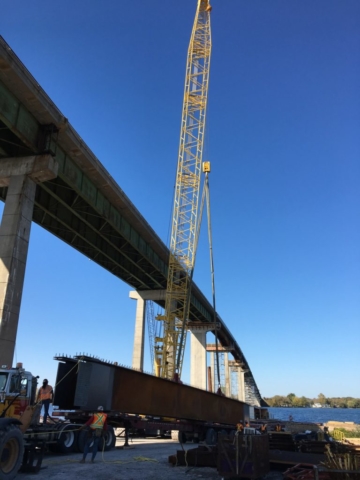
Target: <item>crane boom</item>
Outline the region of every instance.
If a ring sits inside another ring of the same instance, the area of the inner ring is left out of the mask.
[[[201,173],[208,90],[211,47],[210,5],[209,0],[198,0],[196,13],[188,50],[179,147],[170,244],[170,254],[164,316],[159,319],[164,320],[163,337],[157,339],[157,344],[155,350],[156,360],[161,377],[168,378],[173,378],[176,373],[181,374],[186,335],[184,331],[188,319],[190,306],[191,284],[196,252],[196,240]]]

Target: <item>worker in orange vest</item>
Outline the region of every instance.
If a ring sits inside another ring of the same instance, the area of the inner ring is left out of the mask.
[[[41,401],[42,404],[44,408],[43,423],[45,424],[47,421],[50,403],[52,403],[53,393],[53,387],[48,384],[48,380],[44,378],[43,382],[42,387],[39,388],[37,396],[37,403]]]
[[[282,428],[280,424],[276,424],[275,429],[276,432],[281,432],[282,430]]]
[[[262,423],[260,427],[260,433],[262,434],[266,434],[267,432],[267,425],[266,423]]]
[[[95,457],[98,450],[98,446],[103,434],[107,429],[107,414],[103,412],[103,407],[100,405],[97,409],[97,413],[94,413],[90,418],[80,429],[81,430],[89,426],[89,435],[85,444],[83,455],[83,457],[80,461],[80,463],[85,463],[86,457],[89,452],[90,445],[93,441],[92,450],[92,454],[91,463],[95,463],[94,462]]]
[[[237,431],[239,434],[243,434],[244,432],[244,426],[243,421],[239,421],[239,423],[237,423],[236,428],[237,426]]]

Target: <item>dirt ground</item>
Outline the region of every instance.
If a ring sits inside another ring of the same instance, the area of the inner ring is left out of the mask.
[[[169,439],[134,439],[131,443],[131,449],[118,448],[123,444],[123,440],[117,440],[117,447],[109,452],[98,452],[94,464],[90,464],[90,456],[89,454],[84,465],[78,462],[82,459],[82,454],[61,455],[47,454],[44,459],[41,470],[37,475],[21,473],[15,478],[19,480],[79,480],[83,479],[90,480],[141,480],[145,479],[154,480],[180,479],[193,480],[203,478],[217,480],[221,478],[215,469],[207,467],[174,467],[168,461],[169,455],[175,454],[177,450],[181,448],[178,443]],[[276,472],[271,472],[266,476],[266,480],[282,480],[282,475]],[[194,444],[185,444],[184,449],[194,448]]]

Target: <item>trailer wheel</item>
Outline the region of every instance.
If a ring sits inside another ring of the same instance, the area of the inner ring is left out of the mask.
[[[116,443],[116,438],[115,433],[113,427],[109,426],[108,427],[107,429],[104,433],[104,435],[99,443],[98,449],[101,451],[104,450],[104,451],[108,451],[114,448]]]
[[[15,478],[21,465],[24,453],[24,447],[23,436],[18,427],[12,424],[9,424],[0,428],[0,476],[1,480],[11,480]]]
[[[66,425],[62,430],[60,434],[55,447],[58,452],[67,454],[73,452],[75,448],[77,441],[77,437],[76,426],[71,424],[72,425]]]
[[[205,442],[208,445],[216,445],[217,443],[217,435],[216,431],[212,428],[210,428],[206,431]]]

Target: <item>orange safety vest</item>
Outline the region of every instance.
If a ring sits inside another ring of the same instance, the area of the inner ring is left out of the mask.
[[[103,429],[107,416],[105,413],[96,413],[93,415],[93,419],[91,425],[90,423],[90,428],[95,430],[96,429]]]
[[[46,400],[51,398],[51,394],[53,390],[53,388],[49,385],[48,385],[44,388],[45,387],[40,387],[39,392],[39,399],[42,400]]]
[[[276,425],[275,429],[276,429],[277,432],[280,432],[282,429],[280,425]]]

